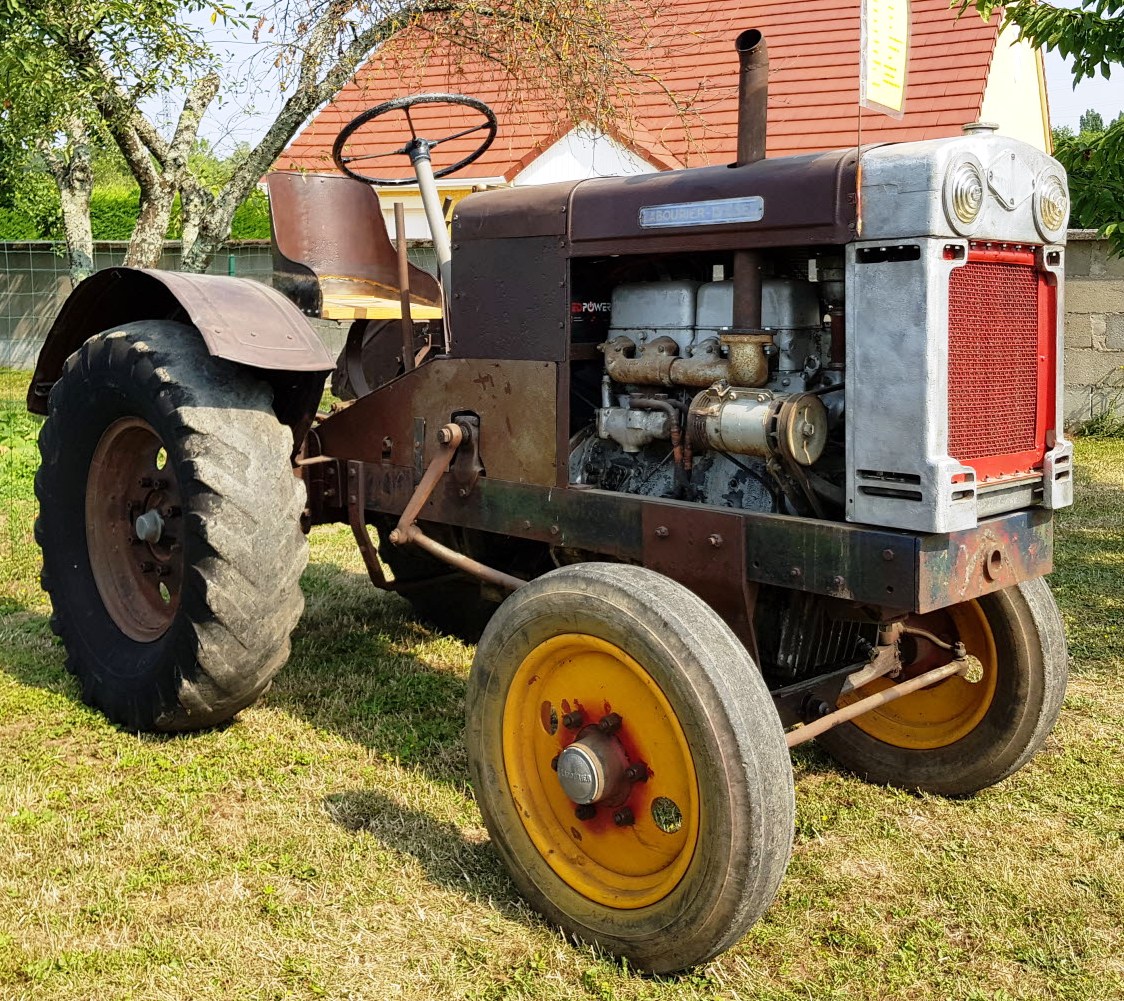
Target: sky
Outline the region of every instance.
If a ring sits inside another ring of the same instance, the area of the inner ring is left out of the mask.
[[[1076,130],[1081,115],[1089,108],[1099,111],[1107,124],[1124,110],[1124,67],[1118,67],[1116,75],[1107,80],[1098,77],[1092,80],[1085,80],[1075,88],[1072,83],[1072,74],[1063,59],[1055,53],[1046,53],[1044,57],[1051,122],[1054,127],[1068,126]]]

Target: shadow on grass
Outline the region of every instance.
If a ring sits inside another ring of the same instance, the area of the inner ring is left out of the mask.
[[[351,790],[327,795],[323,801],[325,811],[334,822],[347,830],[371,835],[388,848],[407,854],[417,860],[431,883],[471,896],[474,900],[491,903],[508,916],[526,920],[530,914],[509,879],[496,852],[488,841],[468,839],[455,824],[440,820],[425,811],[409,807],[376,790]]]
[[[430,779],[465,789],[468,781],[463,743],[464,699],[471,648],[427,628],[413,617],[412,609],[402,598],[377,590],[365,576],[329,563],[312,563],[302,582],[307,596],[306,611],[294,635],[291,660],[280,673],[268,697],[268,704],[367,748],[383,758],[414,768]]]
[[[41,688],[79,702],[77,683],[65,668],[66,657],[64,649],[51,631],[48,614],[42,611],[41,607],[17,596],[3,595],[0,599],[0,670],[21,684]]]
[[[364,576],[326,562],[311,565],[303,583],[307,598],[306,612],[294,634],[291,659],[278,675],[266,703],[367,748],[383,758],[418,768],[431,778],[463,788],[468,781],[462,744],[465,679],[472,651],[459,642],[433,632],[413,619],[408,605],[399,598],[378,591]],[[51,632],[48,612],[19,593],[0,595],[0,669],[22,684],[48,689],[80,703],[77,685],[66,669],[66,650]]]

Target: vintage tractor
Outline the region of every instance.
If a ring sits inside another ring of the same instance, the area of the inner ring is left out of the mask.
[[[495,115],[472,98],[428,94],[380,105],[346,126],[334,150],[344,176],[272,176],[277,289],[234,279],[111,268],[77,287],[49,335],[28,393],[30,409],[49,415],[41,436],[38,537],[57,630],[86,700],[129,729],[179,731],[216,725],[256,700],[287,657],[311,525],[349,523],[372,579],[448,629],[480,637],[466,700],[472,784],[489,832],[521,893],[551,921],[654,972],[694,965],[732,945],[771,903],[789,858],[794,809],[789,747],[814,738],[837,762],[874,782],[961,796],[998,782],[1027,763],[1050,733],[1066,688],[1066,651],[1059,614],[1043,577],[1052,569],[1052,510],[1072,502],[1071,452],[1058,411],[1067,178],[1053,158],[978,123],[957,138],[764,159],[767,58],[759,32],[739,35],[742,99],[736,164],[475,193],[454,206],[450,235],[433,180],[478,156],[496,133]],[[390,152],[411,157],[434,238],[440,281],[407,263],[404,240],[392,246],[367,169]],[[354,400],[317,414],[326,374],[335,366],[302,314],[355,316],[336,380]],[[370,120],[402,113],[404,146],[372,151],[361,135]]]

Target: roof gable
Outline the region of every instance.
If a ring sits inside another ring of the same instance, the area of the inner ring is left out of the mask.
[[[517,172],[506,179],[517,185],[547,183],[579,177],[619,176],[652,172],[659,168],[647,161],[643,155],[613,138],[585,127],[571,130],[543,149],[536,148]]]
[[[858,136],[859,0],[773,0],[664,0],[646,41],[627,57],[639,80],[653,78],[638,87],[629,121],[614,138],[642,159],[660,168],[727,162],[733,158],[736,141],[738,65],[732,43],[738,32],[751,25],[761,31],[769,44],[768,156],[781,156],[855,145]],[[280,168],[331,171],[330,147],[342,125],[366,108],[404,93],[427,91],[468,93],[494,106],[500,121],[500,133],[489,152],[461,172],[462,178],[513,178],[574,127],[572,122],[559,122],[557,109],[513,100],[510,81],[492,64],[470,53],[433,50],[419,60],[420,39],[400,36],[373,56],[328,106],[318,113],[277,162]],[[986,22],[973,13],[958,19],[945,0],[912,0],[912,50],[908,67],[906,113],[900,121],[868,110],[862,114],[862,142],[920,140],[959,134],[961,125],[978,119],[998,31],[998,14]],[[401,143],[403,122],[390,117],[376,139],[388,150]],[[388,175],[411,176],[404,157],[394,164]],[[691,110],[684,116],[676,113],[667,92]]]

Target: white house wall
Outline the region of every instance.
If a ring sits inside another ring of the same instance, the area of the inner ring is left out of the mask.
[[[521,186],[595,177],[633,175],[655,172],[656,168],[610,137],[583,127],[571,131],[553,144],[537,157],[513,179],[513,185]]]
[[[1050,151],[1046,97],[1040,54],[1026,42],[1017,42],[1017,29],[1009,26],[1001,32],[997,40],[983,97],[980,120],[998,123],[1000,133],[1019,139],[1044,151]]]

